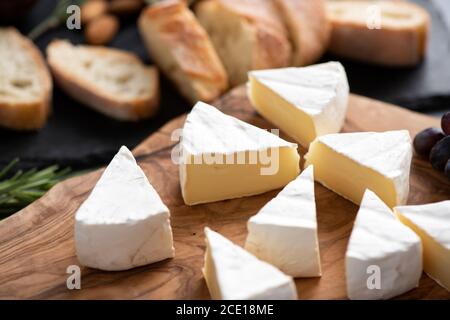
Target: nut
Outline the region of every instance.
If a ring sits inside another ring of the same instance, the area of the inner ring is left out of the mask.
[[[82,24],[86,24],[98,17],[104,14],[108,11],[108,3],[104,0],[91,0],[93,1],[88,1],[82,4],[81,9],[81,20]]]
[[[142,8],[144,6],[144,2],[141,0],[112,0],[109,4],[109,12],[115,14],[124,16],[138,13]]]
[[[104,45],[110,42],[114,37],[117,33],[119,28],[119,22],[118,18],[112,15],[106,14],[95,19],[88,24],[85,29],[85,36],[87,43],[94,45]]]

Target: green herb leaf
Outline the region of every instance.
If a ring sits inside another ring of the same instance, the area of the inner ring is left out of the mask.
[[[69,167],[60,171],[58,166],[54,165],[38,171],[36,168],[26,171],[19,170],[13,174],[11,173],[11,169],[18,163],[19,159],[15,159],[2,169],[0,171],[0,178],[4,178],[4,180],[0,181],[0,219],[4,218],[20,210],[41,197],[52,187],[59,182],[70,177],[77,175],[77,173],[70,173],[71,171]]]
[[[54,9],[50,15],[35,27],[32,30],[28,35],[29,39],[35,40],[43,34],[49,30],[57,27],[63,23],[68,17],[67,11],[67,7],[71,5],[80,5],[86,0],[58,0],[56,5]]]

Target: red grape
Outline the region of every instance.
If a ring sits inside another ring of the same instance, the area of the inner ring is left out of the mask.
[[[437,142],[444,138],[446,136],[437,128],[429,128],[424,130],[417,134],[413,142],[416,153],[421,156],[427,158],[429,156],[431,149],[435,146]]]
[[[450,136],[446,136],[446,137],[439,141],[432,149],[430,153],[430,162],[434,169],[438,170],[439,171],[444,171],[446,165],[450,158]]]
[[[449,160],[446,165],[445,168],[445,172],[444,170],[446,177],[450,179],[450,160]]]
[[[446,135],[450,135],[450,111],[448,112],[446,112],[442,117],[441,121],[441,125],[442,129]]]

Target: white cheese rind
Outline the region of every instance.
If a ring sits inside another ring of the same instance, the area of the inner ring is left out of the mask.
[[[332,134],[321,136],[316,139],[335,152],[348,158],[365,167],[372,169],[392,181],[395,187],[397,194],[397,204],[406,204],[409,193],[409,180],[412,157],[412,144],[410,135],[407,130],[396,130],[398,131],[375,132],[363,132]]]
[[[395,207],[395,210],[399,212],[423,230],[438,243],[448,250],[450,250],[450,200],[434,203],[422,205],[400,206]]]
[[[242,248],[236,245],[218,233],[213,231],[209,228],[205,228],[205,233],[207,245],[207,252],[205,256],[205,268],[203,270],[208,286],[212,295],[212,299],[235,300],[288,300],[297,299],[297,293],[295,284],[292,278],[284,274],[273,266],[258,259]],[[208,270],[215,270],[210,275]],[[206,260],[209,254],[211,260]],[[208,263],[212,265],[206,265]]]
[[[288,275],[295,277],[314,277],[321,276],[320,257],[317,230],[316,210],[314,190],[313,166],[309,166],[298,178],[291,182],[273,199],[269,202],[254,216],[250,218],[247,225],[249,231],[245,247],[250,252],[260,259],[272,264]]]
[[[339,132],[343,126],[347,109],[349,93],[349,85],[344,67],[338,62],[330,62],[299,68],[285,68],[253,71],[249,72],[249,77],[253,77],[259,82],[292,105],[312,117],[314,123],[317,136],[326,134]]]
[[[440,202],[422,205],[406,206],[398,206],[393,209],[400,220],[414,231],[421,238],[424,252],[424,271],[433,279],[443,287],[450,291],[450,200]]]
[[[111,271],[124,270],[166,259],[174,256],[174,252],[169,209],[165,206],[157,193],[150,183],[142,170],[137,164],[132,154],[126,147],[122,147],[105,170],[90,195],[77,211],[75,218],[75,242],[77,257],[82,265],[94,268]]]
[[[187,116],[182,132],[181,147],[185,155],[199,155],[215,153],[222,154],[230,154],[238,152],[243,152],[251,150],[258,151],[270,148],[291,147],[297,147],[297,144],[289,142],[280,138],[276,135],[221,112],[217,108],[202,102],[198,102]]]
[[[417,235],[395,218],[391,210],[370,190],[366,190],[360,209],[357,215],[346,253],[346,271],[347,293],[348,297],[353,300],[366,299],[389,299],[417,287],[422,273],[422,247],[420,239]],[[370,269],[371,265],[379,268],[380,283],[381,287],[370,289],[368,285],[369,278],[377,275]]]

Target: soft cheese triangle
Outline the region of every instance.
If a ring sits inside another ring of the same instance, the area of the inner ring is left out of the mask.
[[[321,276],[320,257],[317,230],[316,210],[314,190],[313,165],[302,172],[300,176],[286,186],[277,196],[269,202],[254,216],[248,222],[248,235],[245,248],[260,259],[268,262],[275,266],[285,273],[294,277],[314,277]]]
[[[305,167],[312,164],[315,168],[315,179],[325,186],[355,203],[360,204],[365,190],[369,189],[373,191],[391,208],[397,205],[406,203],[409,192],[409,178],[412,155],[411,139],[408,131],[404,130],[397,131],[377,132],[366,132],[331,134],[319,137],[311,144],[308,154],[305,156],[306,160]]]
[[[206,227],[205,231],[207,247],[205,257],[205,264],[203,269],[203,273],[212,298],[216,300],[292,300],[297,299],[297,293],[295,284],[292,278],[284,274],[273,266],[258,259],[247,251],[236,245],[218,233]]]
[[[298,176],[300,156],[297,151],[297,145],[286,141],[271,133],[230,116],[224,114],[214,107],[199,101],[194,107],[186,119],[180,144],[181,158],[179,167],[181,188],[184,201],[189,205],[223,200],[258,194],[283,187]]]
[[[349,87],[345,70],[339,62],[330,62],[301,68],[289,68],[255,71],[249,72],[249,97],[253,105],[261,115],[281,129],[301,144],[306,147],[318,136],[331,133],[336,133],[340,131],[344,122],[348,103]]]
[[[174,252],[169,210],[164,204],[142,170],[137,164],[131,152],[124,145],[116,155],[108,166],[85,202],[81,205],[76,214],[75,221],[75,243],[78,260],[83,265],[90,267],[109,271],[124,270],[162,260],[174,256]]]
[[[450,200],[423,205],[409,206],[399,206],[394,209],[397,216],[404,224],[408,226],[419,235],[422,241],[424,253],[424,271],[432,278],[445,288],[450,291]]]
[[[417,287],[422,273],[422,249],[420,239],[416,234],[397,220],[389,208],[371,191],[366,190],[362,203],[357,215],[346,253],[346,272],[347,292],[349,299],[388,299],[401,294]]]

